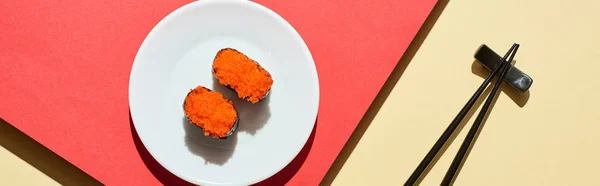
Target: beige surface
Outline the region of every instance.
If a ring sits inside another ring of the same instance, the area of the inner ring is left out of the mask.
[[[93,186],[101,184],[91,177],[62,158],[35,141],[14,127],[10,125],[0,118],[0,185],[42,185],[46,186],[57,185],[80,185]]]
[[[595,76],[600,68],[600,36],[600,2],[595,0],[566,1],[552,0],[537,1],[529,0],[478,1],[473,0],[455,0],[449,2],[435,25],[395,86],[334,181],[333,185],[400,185],[404,182],[467,100],[484,80],[471,72],[474,52],[480,44],[485,43],[503,55],[514,41],[521,44],[516,60],[516,66],[530,75],[534,81],[527,104],[521,108],[504,93],[500,95],[455,184],[479,186],[536,185],[600,185],[598,177],[600,162],[600,84]],[[475,117],[474,116],[424,180],[421,185],[439,185],[456,152]]]
[[[23,160],[6,149],[0,146],[0,185],[44,185],[46,186],[61,185],[55,181]]]
[[[522,45],[515,59],[517,66],[535,79],[527,102],[522,108],[504,93],[500,95],[488,119],[455,184],[479,186],[496,185],[502,186],[511,185],[600,185],[600,180],[595,177],[600,171],[600,113],[598,107],[600,103],[600,78],[594,77],[600,67],[599,37],[594,34],[600,33],[600,2],[593,0],[565,1],[557,0],[506,0],[498,1],[454,0],[448,3],[429,33],[421,33],[420,38],[425,38],[420,47],[410,46],[415,55],[404,58],[382,93],[372,107],[351,141],[324,182],[325,185],[332,181],[334,185],[402,185],[445,128],[481,82],[483,78],[473,74],[473,54],[479,45],[485,43],[502,55],[514,41]],[[57,183],[41,172],[65,183],[86,183],[80,179],[76,182],[68,172],[57,175],[65,166],[56,158],[38,161],[30,157],[27,163],[0,147],[0,185],[51,185]],[[420,185],[438,185],[474,118],[467,125]],[[514,94],[513,98],[523,105],[527,96]],[[27,158],[30,151],[24,150],[19,157]],[[9,143],[5,137],[3,147]],[[30,164],[43,171],[36,170]]]

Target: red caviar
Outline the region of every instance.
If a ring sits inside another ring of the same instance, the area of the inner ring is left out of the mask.
[[[224,97],[221,93],[215,92],[201,86],[199,86],[194,89],[192,89],[185,99],[184,106],[184,112],[191,123],[201,127],[204,131],[204,135],[219,138],[225,137],[230,131],[232,129],[237,118],[237,114],[232,102]]]
[[[230,87],[236,91],[238,95],[238,97],[254,103],[258,102],[265,97],[270,90],[273,83],[273,80],[270,74],[255,61],[244,54],[232,48],[227,48],[219,50],[216,55],[213,62],[213,72],[219,81],[220,84]]]

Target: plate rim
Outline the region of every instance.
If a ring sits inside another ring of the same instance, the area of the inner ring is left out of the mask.
[[[130,115],[135,131],[143,146],[147,149],[148,153],[165,169],[177,177],[193,184],[227,185],[232,183],[212,183],[209,181],[204,180],[199,180],[195,178],[191,178],[172,169],[171,169],[158,159],[153,152],[147,145],[148,143],[139,132],[140,124],[136,124],[136,116],[132,113],[134,113],[131,101],[134,96],[132,93],[132,80],[136,70],[136,61],[139,60],[142,50],[147,47],[148,41],[156,37],[156,31],[164,28],[166,23],[175,18],[179,14],[189,11],[188,9],[196,8],[198,6],[204,6],[213,3],[233,2],[238,3],[246,3],[250,6],[257,9],[275,19],[293,35],[293,39],[299,41],[305,53],[312,63],[310,63],[311,69],[314,73],[314,79],[316,96],[314,112],[315,112],[311,124],[307,124],[310,128],[309,133],[302,138],[302,146],[294,152],[294,156],[287,160],[284,165],[263,177],[247,183],[247,185],[255,184],[265,180],[273,176],[278,173],[286,167],[296,158],[297,158],[300,152],[306,145],[311,136],[313,135],[317,120],[320,106],[320,81],[318,71],[313,57],[307,44],[301,35],[293,26],[293,25],[275,11],[261,4],[248,0],[200,0],[185,4],[173,10],[156,23],[146,36],[138,48],[132,64],[130,70],[128,85],[128,102]]]

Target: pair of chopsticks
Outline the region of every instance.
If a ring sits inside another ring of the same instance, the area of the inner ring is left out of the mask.
[[[488,111],[498,90],[506,75],[511,66],[510,64],[512,61],[520,45],[515,43],[505,55],[502,59],[500,64],[496,66],[492,72],[484,81],[467,103],[464,106],[433,146],[409,178],[404,185],[407,186],[411,186],[415,184],[426,170],[426,169],[435,158],[467,114],[492,80],[500,72],[500,76],[495,84],[491,92],[468,133],[447,172],[441,184],[442,186],[450,185],[458,172],[460,166],[464,160],[471,145],[474,141],[476,134],[479,130],[482,122]]]

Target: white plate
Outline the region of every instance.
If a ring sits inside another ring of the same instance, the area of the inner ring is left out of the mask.
[[[152,156],[163,166],[178,177],[195,184],[210,185],[248,185],[259,182],[275,174],[291,162],[303,147],[313,130],[319,103],[319,88],[317,72],[311,55],[305,43],[291,25],[273,11],[256,3],[243,0],[203,0],[190,3],[174,11],[156,25],[144,41],[138,52],[131,70],[129,89],[130,110],[135,127],[141,140]],[[255,105],[236,98],[234,93],[216,83],[211,74],[211,65],[216,52],[225,47],[235,48],[257,61],[273,75],[274,83],[268,99]],[[204,86],[221,92],[233,101],[241,117],[240,126],[233,136],[225,140],[220,140],[204,137],[200,129],[185,122],[182,103],[188,91],[199,85]]]

